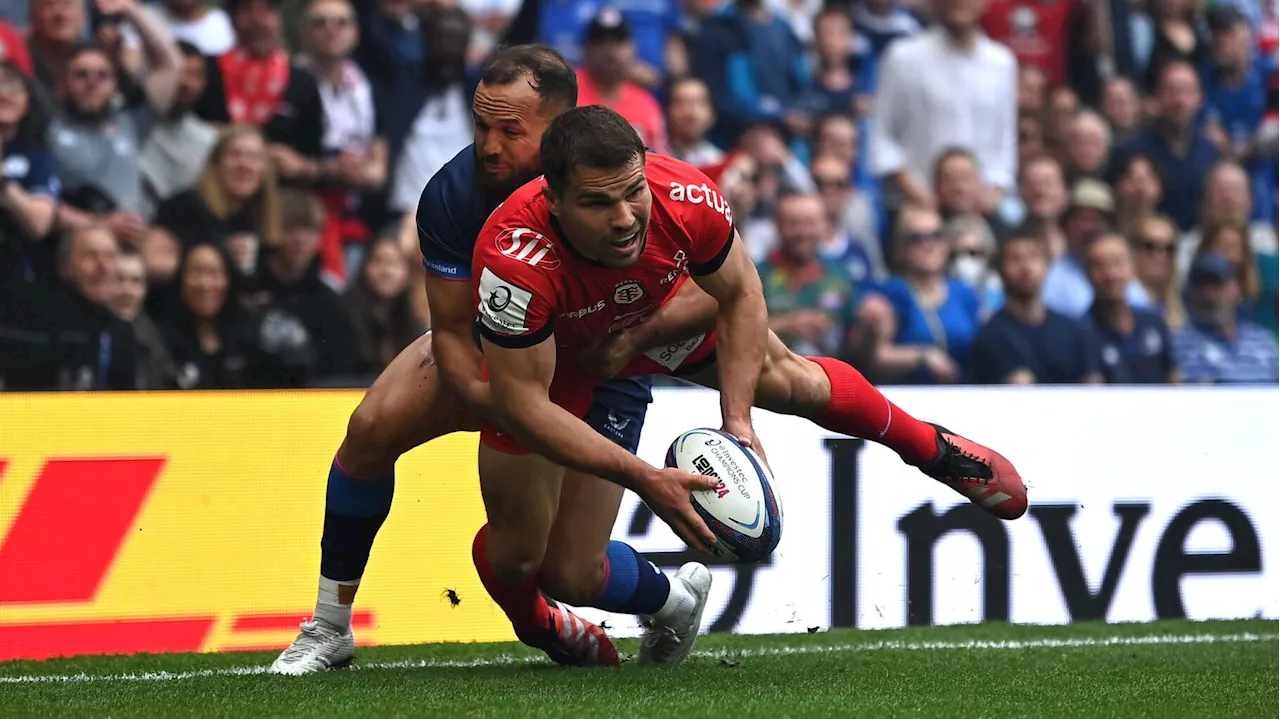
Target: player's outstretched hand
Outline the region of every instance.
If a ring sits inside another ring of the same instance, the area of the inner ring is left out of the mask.
[[[637,355],[642,349],[637,345],[635,333],[628,330],[622,330],[599,337],[581,351],[578,358],[579,364],[590,374],[601,379],[611,379],[624,369]]]
[[[721,430],[733,437],[745,447],[751,449],[768,467],[768,459],[750,421],[738,422],[727,421],[722,424]]]
[[[668,524],[690,548],[703,553],[710,553],[710,546],[715,543],[716,537],[694,510],[690,496],[693,491],[702,491],[714,489],[718,482],[716,478],[687,472],[676,468],[654,468],[653,472],[647,477],[643,485],[637,488],[637,492],[658,517]]]

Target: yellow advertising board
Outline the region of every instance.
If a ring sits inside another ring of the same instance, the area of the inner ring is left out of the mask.
[[[315,604],[327,472],[359,391],[0,395],[0,660],[78,654],[283,648]],[[356,641],[365,644],[511,640],[513,636],[504,615],[485,595],[470,559],[470,541],[484,521],[475,468],[476,434],[455,434],[410,453],[398,464],[395,503],[376,543],[356,604]],[[454,607],[445,590],[454,590],[462,601]]]

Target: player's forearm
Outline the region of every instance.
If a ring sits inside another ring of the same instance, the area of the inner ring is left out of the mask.
[[[444,329],[435,329],[432,334],[432,350],[443,381],[447,386],[463,398],[475,409],[483,410],[486,404],[483,383],[480,378],[481,374],[482,353],[470,336],[463,336],[455,332]]]
[[[749,422],[751,408],[754,403],[757,385],[762,370],[768,333],[768,316],[763,294],[758,291],[749,291],[738,295],[729,301],[720,303],[716,326],[717,331],[716,350],[720,388],[722,416],[725,422],[736,421]]]
[[[635,346],[645,350],[685,340],[713,329],[716,325],[718,310],[718,302],[694,283],[686,281],[672,298],[660,307],[651,318],[631,330],[636,336]]]
[[[652,468],[646,463],[605,438],[576,416],[555,404],[545,397],[517,396],[504,392],[501,405],[494,407],[502,418],[499,423],[530,450],[568,468],[606,479],[633,491],[642,484],[642,479]]]

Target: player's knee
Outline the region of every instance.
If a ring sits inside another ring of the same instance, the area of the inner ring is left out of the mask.
[[[545,592],[554,599],[572,605],[587,605],[594,601],[599,594],[605,581],[603,553],[584,558],[560,558],[548,557],[542,568],[542,577],[541,584]]]
[[[542,568],[542,557],[540,552],[532,551],[529,547],[510,542],[496,543],[491,532],[489,558],[493,571],[501,582],[513,584],[520,583],[537,574]]]
[[[339,458],[347,469],[357,476],[379,476],[388,471],[398,457],[394,441],[396,429],[388,422],[384,399],[375,393],[369,393],[349,418],[346,435],[339,452]]]

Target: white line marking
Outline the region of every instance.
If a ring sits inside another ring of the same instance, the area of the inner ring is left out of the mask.
[[[1105,647],[1265,642],[1280,639],[1278,634],[1237,633],[1233,634],[1207,634],[1091,637],[1057,639],[941,641],[910,642],[895,640],[849,644],[782,646],[694,652],[694,656],[713,658],[739,658],[886,651],[987,650],[1015,650],[1049,648],[1092,648]],[[234,667],[183,672],[151,672],[132,674],[98,675],[92,674],[0,676],[0,684],[105,682],[112,681],[170,681],[210,677],[254,676],[269,673],[265,666]],[[430,659],[354,664],[346,671],[394,670],[424,668],[465,668],[515,666],[550,662],[545,657],[501,655],[496,657],[465,660],[434,660]]]

